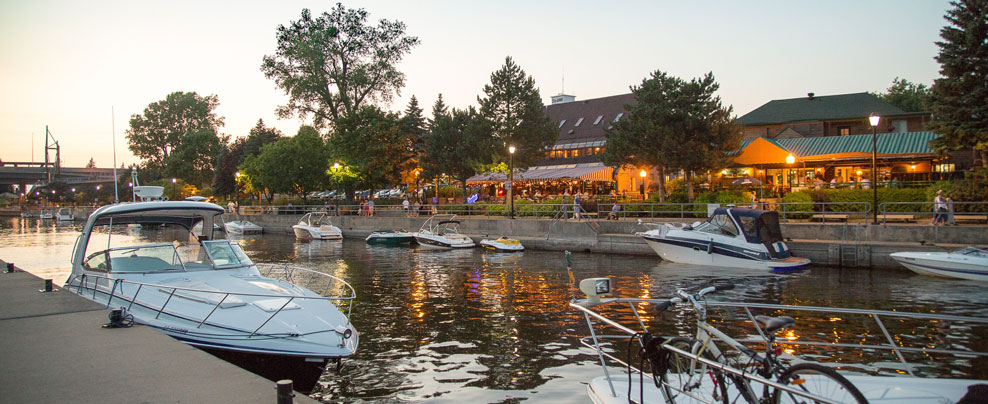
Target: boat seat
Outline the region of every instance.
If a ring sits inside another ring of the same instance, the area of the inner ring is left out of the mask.
[[[795,320],[791,317],[785,316],[775,317],[760,315],[756,315],[755,319],[765,330],[768,333],[773,333],[776,331],[787,328],[795,324]]]

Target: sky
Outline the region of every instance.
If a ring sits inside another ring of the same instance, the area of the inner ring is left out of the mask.
[[[939,75],[937,39],[949,6],[948,0],[794,1],[544,1],[345,1],[345,7],[367,9],[371,25],[382,19],[404,21],[407,35],[418,37],[422,43],[405,56],[398,68],[406,75],[406,85],[386,110],[403,111],[414,94],[427,115],[440,92],[447,105],[462,108],[476,104],[483,87],[509,55],[534,79],[546,104],[551,96],[563,92],[583,100],[626,93],[657,69],[688,80],[712,72],[719,84],[722,102],[740,116],[774,99],[887,90],[896,77],[930,86]],[[246,136],[259,119],[291,136],[305,123],[295,118],[278,120],[274,110],[288,99],[260,70],[262,57],[276,52],[276,27],[296,21],[305,7],[315,14],[330,10],[335,2],[290,1],[140,1],[0,0],[0,158],[4,161],[42,161],[46,127],[61,146],[64,166],[82,167],[92,158],[98,167],[112,167],[115,147],[117,165],[140,162],[127,148],[125,135],[130,117],[177,90],[218,96],[220,105],[215,112],[225,118],[224,135]]]

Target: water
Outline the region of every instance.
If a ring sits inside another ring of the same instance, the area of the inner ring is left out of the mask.
[[[288,235],[273,234],[247,237],[239,242],[255,262],[290,262],[338,276],[353,284],[358,297],[352,320],[362,335],[358,354],[345,362],[341,376],[327,370],[312,396],[327,402],[398,402],[413,401],[475,403],[533,401],[538,402],[588,402],[585,393],[586,382],[602,374],[593,352],[581,346],[578,340],[588,334],[584,319],[568,306],[571,296],[562,252],[528,251],[522,254],[492,254],[479,250],[436,251],[404,247],[368,246],[361,240],[298,242]],[[798,273],[778,274],[762,271],[712,268],[663,263],[656,257],[573,254],[575,278],[611,276],[618,296],[666,298],[677,288],[697,289],[715,280],[734,282],[738,288],[718,295],[717,300],[878,309],[988,317],[988,297],[982,283],[917,276],[907,271],[845,269],[814,267]],[[41,276],[63,284],[69,272],[68,258],[79,230],[79,224],[64,226],[13,217],[0,222],[0,257]],[[886,323],[902,344],[988,351],[988,330],[984,327],[947,328],[928,321],[890,321]],[[841,319],[829,314],[803,313],[788,338],[835,341],[834,328],[852,330],[840,342],[881,342],[881,331],[867,318]],[[895,373],[898,366],[891,352],[861,352],[857,350],[795,347],[793,353],[882,373]],[[988,379],[988,364],[983,360],[953,360],[913,355],[909,360],[923,366],[917,370],[925,375]],[[644,319],[655,334],[685,334],[690,331],[688,317],[679,312]],[[716,323],[736,338],[755,334],[754,329],[739,321]],[[149,237],[147,232],[116,236],[131,244]],[[608,311],[625,324],[633,324],[634,318],[628,312]]]

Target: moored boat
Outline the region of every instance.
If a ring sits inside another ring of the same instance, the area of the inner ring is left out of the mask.
[[[902,252],[889,254],[892,258],[907,268],[918,274],[960,279],[983,281],[988,281],[988,248],[968,247],[952,252]]]
[[[471,248],[476,245],[471,238],[458,232],[458,227],[459,221],[455,220],[456,215],[450,214],[436,214],[425,221],[420,229],[414,236],[417,243],[423,247],[437,249],[448,249]]]
[[[785,270],[798,268],[810,264],[810,259],[794,257],[782,237],[777,212],[743,208],[717,208],[707,221],[680,227],[669,224],[660,225],[651,230],[638,233],[659,256],[668,261],[689,264],[757,269]]]
[[[77,241],[72,258],[72,272],[64,288],[118,311],[116,316],[153,328],[180,341],[209,351],[269,378],[292,378],[300,392],[311,388],[329,361],[338,361],[355,354],[360,336],[350,321],[349,314],[355,295],[352,287],[341,279],[314,271],[283,265],[254,264],[236,242],[212,239],[213,224],[223,212],[222,208],[211,203],[179,201],[175,202],[147,202],[111,205],[99,209],[90,216]],[[185,230],[161,232],[175,235],[175,240],[145,245],[113,246],[112,226],[125,226],[134,223],[161,223],[167,229]],[[326,291],[342,291],[340,296],[323,296],[308,288]]]
[[[489,239],[481,240],[479,244],[486,249],[501,252],[519,252],[524,251],[524,247],[519,240],[508,238],[503,236],[493,240]]]
[[[334,240],[342,239],[342,233],[340,229],[333,225],[329,215],[325,212],[311,212],[304,215],[297,224],[292,227],[297,239]]]
[[[263,227],[255,224],[249,221],[241,220],[225,222],[224,224],[225,232],[233,234],[259,234],[263,233]]]
[[[392,245],[410,244],[415,241],[415,237],[413,233],[408,232],[407,230],[402,229],[400,230],[376,230],[367,236],[365,240],[367,244]]]
[[[71,209],[62,207],[64,208],[60,208],[56,214],[57,221],[74,221],[74,215]]]

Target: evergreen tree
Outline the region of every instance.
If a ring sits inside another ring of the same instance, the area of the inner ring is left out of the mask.
[[[462,110],[454,108],[448,113],[443,113],[441,108],[436,110],[430,128],[430,133],[425,143],[426,150],[423,166],[425,177],[430,178],[445,174],[461,182],[465,195],[467,194],[466,179],[474,175],[484,166],[491,162],[490,150],[493,139],[489,122],[473,106]]]
[[[614,166],[628,165],[665,167],[686,172],[687,195],[691,202],[694,198],[692,179],[693,174],[723,167],[728,163],[727,153],[738,150],[743,131],[732,115],[732,107],[722,107],[720,98],[714,95],[719,87],[711,73],[689,82],[657,70],[642,81],[641,85],[630,87],[636,99],[636,105],[625,105],[628,117],[613,123],[613,128],[605,130],[607,145],[601,157],[603,163]]]
[[[85,167],[86,168],[96,168],[96,164],[93,157],[92,159],[92,156],[90,160]]]
[[[932,90],[931,111],[934,116],[929,128],[943,136],[931,142],[931,146],[940,151],[950,150],[971,149],[983,167],[988,167],[988,19],[988,0],[959,0],[951,2],[952,8],[944,18],[950,23],[939,32],[943,40],[936,42],[941,51],[935,58],[941,65],[940,71],[942,78],[935,80]]]
[[[423,110],[420,108],[416,97],[412,96],[406,109],[400,121],[402,136],[402,140],[405,150],[405,154],[402,158],[402,175],[404,182],[414,182],[414,172],[419,166],[419,162],[421,161],[424,148],[424,139],[426,131],[426,121],[422,114]]]
[[[513,158],[515,168],[523,169],[535,164],[537,160],[544,157],[547,149],[554,144],[558,136],[558,130],[546,114],[539,91],[532,77],[527,75],[508,55],[504,65],[490,75],[490,84],[484,85],[485,98],[478,97],[481,112],[488,121],[494,136],[499,144],[492,148],[496,161],[508,161],[508,147],[514,145],[517,150]]]

